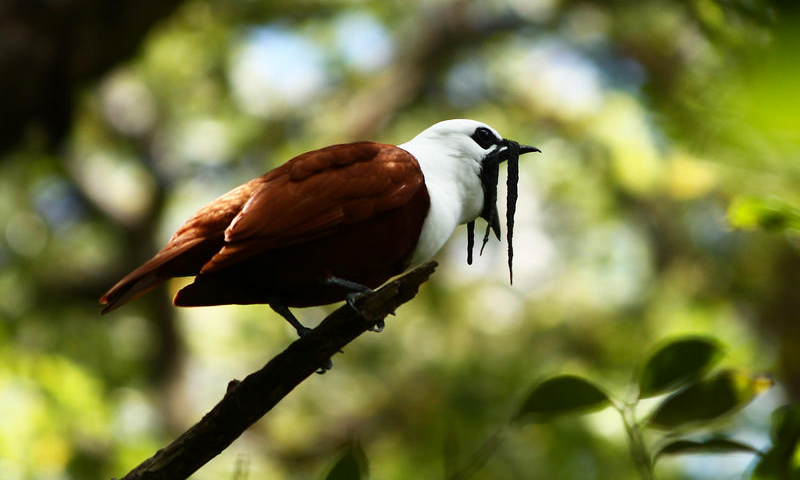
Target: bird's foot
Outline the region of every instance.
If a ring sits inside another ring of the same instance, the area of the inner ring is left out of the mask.
[[[318,374],[323,374],[332,369],[332,362],[331,358],[326,359],[322,365],[314,372]],[[311,333],[313,329],[301,325],[297,329],[298,337],[302,338]]]
[[[358,314],[363,317],[366,318],[356,305],[357,300],[363,296],[369,294],[374,293],[374,290],[364,285],[352,281],[337,277],[327,277],[322,282],[328,285],[342,287],[352,291],[345,296],[347,305]],[[382,331],[385,326],[384,320],[380,320],[376,324],[369,328],[369,331],[378,332]]]
[[[287,320],[296,331],[299,337],[302,338],[312,332],[312,329],[301,324],[297,318],[292,314],[288,307],[280,303],[274,302],[276,303],[269,303],[271,308]],[[332,362],[329,357],[315,372],[319,374],[323,374],[332,368]]]
[[[302,338],[308,334],[314,329],[307,327],[306,327],[300,324],[296,325],[298,326],[295,326],[297,334],[299,338]]]
[[[346,299],[348,306],[361,316],[366,319],[366,317],[359,309],[356,305],[356,301],[361,297],[375,291],[367,288],[366,290],[347,294]],[[369,331],[379,333],[385,328],[385,323],[383,319],[381,319],[368,329]],[[390,313],[394,316],[394,311]]]
[[[369,293],[373,292],[372,288],[367,290],[355,292],[348,293],[346,296],[346,303],[357,313],[363,316],[363,315],[359,309],[356,305],[356,301],[360,298]]]

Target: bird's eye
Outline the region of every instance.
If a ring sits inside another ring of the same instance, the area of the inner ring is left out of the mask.
[[[474,132],[471,137],[482,149],[487,149],[493,145],[497,144],[498,140],[495,135],[488,128],[484,127],[479,127]]]

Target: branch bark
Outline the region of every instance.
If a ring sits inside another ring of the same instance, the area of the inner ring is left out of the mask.
[[[251,374],[241,381],[234,380],[229,383],[227,392],[220,402],[197,423],[174,441],[125,475],[122,480],[136,480],[185,479],[226,448],[249,427],[269,411],[295,387],[312,374],[334,354],[415,296],[420,285],[428,279],[436,267],[436,262],[429,262],[388,283],[376,291],[358,298],[355,303],[360,314],[345,304],[322,321],[311,333],[297,340],[258,371]]]

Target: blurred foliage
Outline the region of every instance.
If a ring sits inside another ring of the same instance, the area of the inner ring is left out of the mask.
[[[368,461],[363,451],[357,442],[353,442],[348,446],[344,452],[333,466],[327,476],[325,476],[325,480],[358,480],[364,478],[368,478]]]
[[[778,198],[768,197],[739,196],[732,202],[728,210],[728,221],[734,228],[747,229],[762,229],[777,232],[791,232],[796,235],[800,229],[800,209],[792,206]]]
[[[800,478],[800,455],[798,455],[800,439],[800,409],[797,404],[781,406],[773,412],[773,418],[772,427],[770,431],[772,444],[770,448],[763,456],[753,471],[753,479],[793,479]]]
[[[727,438],[718,432],[699,440],[690,439],[685,435],[717,426],[725,419],[772,386],[772,381],[762,375],[751,375],[737,370],[725,370],[700,378],[716,361],[718,347],[713,339],[683,338],[672,341],[661,348],[648,359],[637,382],[628,389],[635,394],[631,399],[610,396],[588,380],[577,376],[563,375],[550,378],[537,385],[530,393],[515,416],[516,423],[524,424],[531,421],[548,421],[559,415],[591,412],[611,406],[619,413],[624,424],[633,461],[637,466],[643,479],[655,478],[654,468],[657,460],[664,455],[724,453],[760,453],[756,447]],[[659,402],[643,420],[635,413],[642,399],[676,390]],[[644,429],[650,427],[665,433],[654,441],[646,442]],[[776,439],[772,448],[793,448],[795,444]],[[788,458],[784,458],[784,464],[775,461],[775,468],[786,469]]]
[[[643,368],[637,385],[639,398],[647,398],[675,388],[702,375],[720,359],[723,350],[713,339],[701,338],[685,338],[677,341],[673,341],[661,348],[649,358]]]
[[[157,250],[191,213],[209,200],[301,152],[336,142],[364,139],[400,143],[442,118],[465,117],[488,122],[507,137],[542,148],[543,154],[522,162],[516,225],[514,286],[507,285],[504,246],[494,243],[467,268],[463,229],[439,256],[442,267],[413,303],[404,306],[382,334],[362,337],[336,359],[330,373],[309,379],[263,420],[193,478],[322,478],[326,472],[351,472],[361,454],[339,453],[357,437],[375,478],[640,478],[625,431],[612,410],[524,426],[497,438],[493,433],[513,415],[509,408],[536,381],[558,372],[618,392],[631,385],[631,368],[666,338],[711,339],[675,347],[685,371],[671,370],[676,353],[652,356],[635,376],[643,406],[663,399],[654,396],[714,379],[696,399],[742,383],[758,390],[760,378],[708,372],[769,372],[777,385],[726,421],[726,438],[688,438],[669,445],[654,469],[661,479],[739,478],[745,470],[757,478],[797,478],[797,400],[800,395],[800,259],[797,232],[800,174],[800,128],[798,9],[791,0],[585,0],[248,1],[189,0],[150,30],[135,55],[94,82],[74,89],[71,128],[62,145],[53,151],[32,126],[0,160],[0,479],[79,479],[119,477],[202,416],[222,396],[228,381],[254,371],[292,340],[293,331],[267,308],[256,306],[175,310],[170,303],[177,281],[101,319],[96,301],[111,284]],[[666,455],[674,452],[735,450],[745,444],[767,453],[755,468],[752,453],[727,455]],[[297,312],[308,324],[324,315],[325,308]]]

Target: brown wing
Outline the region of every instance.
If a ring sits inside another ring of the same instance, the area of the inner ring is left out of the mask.
[[[274,170],[235,189],[207,205],[187,221],[157,255],[120,281],[101,298],[105,313],[147,292],[172,277],[211,272],[271,249],[303,242],[329,235],[350,224],[365,220],[377,213],[405,205],[424,183],[421,171],[414,157],[396,146],[369,142],[337,145],[300,155]]]
[[[225,246],[202,269],[202,273],[212,272],[271,249],[305,242],[332,234],[345,226],[366,220],[378,213],[406,205],[424,182],[418,163],[408,152],[394,146],[369,142],[337,145],[296,157],[289,169],[273,179],[260,185],[225,232]]]

